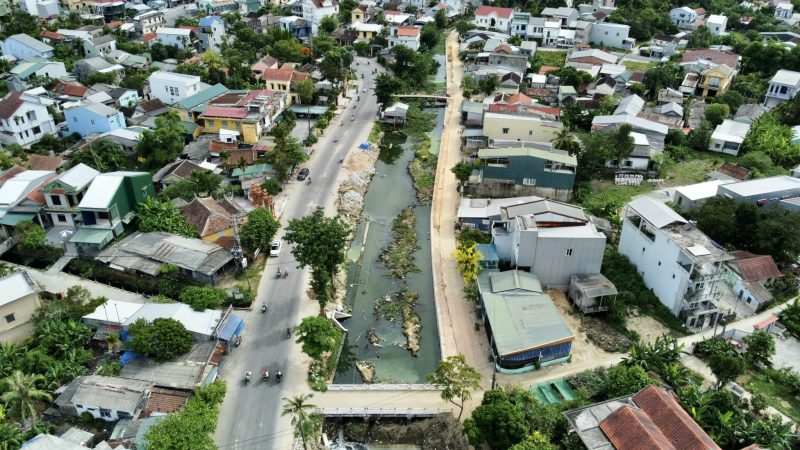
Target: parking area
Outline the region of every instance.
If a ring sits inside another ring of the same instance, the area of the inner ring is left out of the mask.
[[[795,372],[800,372],[800,341],[793,337],[786,337],[784,338],[776,336],[775,342],[776,348],[776,352],[772,359],[773,365],[776,369],[780,369],[784,367],[791,367]]]

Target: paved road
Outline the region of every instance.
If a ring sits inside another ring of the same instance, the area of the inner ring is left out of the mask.
[[[258,295],[253,311],[244,313],[246,323],[243,344],[224,360],[220,375],[228,384],[228,392],[223,404],[215,439],[221,449],[286,449],[291,447],[293,433],[289,418],[280,416],[282,398],[309,391],[306,381],[307,358],[303,356],[298,345],[286,338],[286,328],[297,325],[301,318],[318,313],[318,306],[305,295],[308,288],[307,271],[298,270],[289,249],[284,245],[281,256],[270,259],[259,286]],[[306,215],[319,206],[324,207],[329,215],[333,213],[334,195],[343,176],[339,160],[351,151],[358,151],[358,145],[366,141],[377,111],[375,97],[371,93],[372,81],[371,70],[377,66],[374,62],[366,67],[366,60],[358,58],[360,65],[355,68],[368,73],[364,80],[358,80],[369,90],[366,94],[360,92],[361,100],[356,109],[350,106],[334,121],[315,146],[316,151],[303,166],[310,169],[312,184],[294,181],[287,184],[285,191],[288,200],[281,219],[284,226],[290,219]],[[277,384],[273,376],[269,383],[264,383],[258,375],[262,367],[269,367],[271,374],[280,369],[285,373],[283,383]],[[274,275],[278,267],[290,267],[288,279],[275,279]],[[244,386],[243,375],[248,370],[253,372],[254,380]],[[304,137],[306,124],[299,119],[297,135]],[[265,315],[259,311],[262,300],[268,303],[268,311]],[[338,135],[339,143],[333,143],[333,137]]]

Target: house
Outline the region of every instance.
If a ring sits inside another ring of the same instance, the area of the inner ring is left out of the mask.
[[[302,4],[302,17],[310,22],[312,26],[312,35],[317,35],[319,26],[322,19],[325,17],[338,15],[339,11],[339,5],[338,0],[301,0]]]
[[[635,44],[635,39],[628,37],[630,29],[629,25],[601,22],[597,22],[592,25],[589,40],[592,43],[601,47],[609,47],[630,50]]]
[[[27,220],[34,221],[43,226],[47,224],[41,214],[45,201],[44,196],[40,190],[43,185],[56,176],[54,171],[38,170],[27,170],[14,175],[4,182],[0,190],[0,234],[4,239],[15,233],[14,226],[21,221]]]
[[[535,273],[544,286],[554,289],[567,290],[572,275],[599,273],[605,248],[606,236],[598,230],[582,208],[565,203],[541,198],[527,202],[500,207],[500,219],[491,224],[492,241],[500,261],[504,261],[513,267]]]
[[[775,5],[774,17],[778,19],[786,21],[792,19],[793,9],[794,5],[789,2],[782,2]]]
[[[374,37],[380,35],[384,27],[380,24],[357,22],[351,25],[351,28],[358,33],[358,39],[368,41]]]
[[[686,6],[674,8],[670,11],[670,18],[672,22],[680,28],[694,28],[694,24],[698,17],[697,13],[692,9]]]
[[[54,402],[64,416],[79,417],[86,412],[96,419],[112,422],[117,420],[135,418],[145,406],[152,384],[148,382],[115,377],[93,375],[89,376],[79,376],[69,383]]]
[[[166,104],[170,105],[175,103],[200,92],[203,85],[199,76],[181,74],[172,72],[158,71],[149,76],[148,80],[150,88],[150,98],[157,98]]]
[[[18,5],[27,11],[31,16],[43,19],[54,17],[60,15],[60,9],[59,2],[55,0],[20,0]]]
[[[392,48],[398,45],[403,45],[415,51],[419,49],[420,41],[420,28],[415,26],[392,26],[389,31],[388,42],[389,48]]]
[[[800,179],[789,176],[775,176],[771,177],[750,180],[719,186],[717,195],[726,198],[732,199],[737,203],[742,203],[747,202],[762,207],[767,207],[772,206],[788,199],[792,199],[800,196]]]
[[[406,25],[411,23],[413,16],[410,14],[406,14],[396,10],[384,10],[384,18],[388,24],[393,25]]]
[[[519,36],[525,39],[528,34],[528,26],[532,16],[530,12],[513,12],[509,30],[512,36]]]
[[[126,123],[123,113],[114,108],[102,104],[94,103],[85,103],[64,110],[65,121],[70,134],[77,133],[82,137],[86,136],[93,133],[104,133],[125,127]]]
[[[628,258],[637,269],[645,285],[652,290],[658,299],[691,330],[699,330],[714,326],[724,313],[717,307],[716,300],[719,289],[716,284],[723,279],[723,262],[733,259],[727,252],[692,224],[663,203],[646,196],[640,196],[626,205],[623,217],[623,224],[618,247],[619,253]],[[721,190],[727,186],[718,186]]]
[[[524,142],[510,142],[506,148],[484,148],[477,151],[479,164],[464,189],[472,196],[507,197],[516,197],[526,195],[538,195],[568,201],[571,196],[577,165],[577,158],[559,150],[553,150],[551,144]]]
[[[99,37],[83,41],[84,55],[87,57],[92,57],[99,56],[104,57],[115,51],[116,51],[116,40],[113,35],[104,35]]]
[[[114,269],[140,275],[154,277],[158,275],[162,266],[167,263],[177,266],[181,275],[201,283],[216,285],[224,269],[233,262],[233,257],[229,251],[215,244],[198,239],[183,237],[164,232],[136,232],[98,254],[96,260]]]
[[[733,121],[744,123],[750,125],[754,124],[756,120],[760,117],[767,111],[765,107],[759,104],[743,104],[736,110]]]
[[[722,64],[704,70],[700,73],[700,77],[696,87],[696,93],[703,96],[715,96],[724,93],[730,86],[736,73],[734,69],[726,65]]]
[[[717,191],[719,186],[725,184],[730,184],[734,180],[711,180],[690,185],[676,187],[671,202],[684,211],[689,211],[700,206],[709,199],[717,196]]]
[[[104,23],[109,23],[118,20],[124,19],[125,15],[125,2],[118,0],[95,0],[92,4],[93,12],[98,15],[102,15]]]
[[[512,112],[485,112],[483,122],[483,134],[490,139],[502,140],[536,142],[550,142],[563,128],[563,124],[556,120],[551,120],[536,114],[524,114],[516,113],[519,109]]]
[[[793,99],[800,90],[800,72],[790,71],[791,70],[779,69],[769,82],[769,86],[765,96],[764,105],[767,108],[773,108],[786,101]]]
[[[568,296],[579,309],[585,314],[608,311],[608,303],[614,300],[618,294],[618,291],[612,282],[600,273],[593,274],[577,274],[571,276],[569,285]]]
[[[624,125],[631,125],[631,131],[630,135],[634,140],[634,149],[631,155],[624,160],[608,162],[607,166],[636,170],[650,170],[654,168],[656,156],[663,152],[665,140],[670,127],[638,116],[633,116],[626,113],[621,113],[609,116],[594,116],[592,123],[592,131],[600,130],[615,131]]]
[[[193,46],[192,31],[191,29],[166,27],[158,27],[156,30],[156,41],[162,44],[175,47],[182,50],[190,52],[194,50]]]
[[[187,159],[181,159],[168,164],[156,172],[153,176],[153,182],[158,185],[162,190],[177,182],[190,179],[193,172],[199,170],[203,171],[207,170],[194,162]]]
[[[351,11],[351,15],[350,20],[351,24],[362,23],[366,23],[370,21],[371,17],[368,16],[368,6],[361,4],[356,7]]]
[[[745,251],[735,251],[730,254],[735,258],[726,264],[727,271],[725,277],[726,281],[731,287],[738,300],[745,304],[752,311],[758,311],[762,309],[772,301],[773,297],[769,289],[773,282],[784,277],[783,273],[779,270],[771,256],[765,255],[758,255]]]
[[[518,270],[501,272],[485,270],[479,274],[478,281],[481,316],[490,340],[494,365],[497,371],[504,373],[518,373],[568,361],[570,357],[574,335],[564,321],[552,300],[543,290],[536,275]]]
[[[93,180],[101,173],[85,164],[80,163],[63,173],[42,187],[46,203],[45,211],[50,217],[50,222],[55,226],[61,226],[74,227],[79,220],[77,208]]]
[[[750,128],[749,124],[726,119],[722,123],[715,128],[710,140],[708,151],[720,152],[735,156],[738,156],[742,144]]]
[[[574,28],[579,17],[579,13],[576,9],[569,7],[560,7],[556,8],[550,7],[546,7],[541,11],[540,15],[552,21],[558,22],[561,27],[568,28]]]
[[[91,254],[103,248],[114,238],[121,235],[134,218],[139,204],[147,198],[155,195],[151,174],[144,172],[131,172],[119,171],[97,175],[78,205],[79,220],[82,224],[69,241],[77,246],[78,253]]]
[[[0,45],[3,55],[7,57],[12,57],[18,60],[21,60],[34,58],[49,59],[54,57],[54,48],[25,34],[16,34],[6,38]]]
[[[39,59],[31,59],[20,62],[9,71],[9,75],[6,79],[6,83],[10,90],[23,91],[29,88],[28,81],[31,77],[45,77],[53,79],[64,78],[69,77],[63,62],[50,61]]]
[[[132,126],[130,127],[120,128],[100,135],[99,139],[107,140],[115,144],[120,146],[127,156],[134,156],[143,132],[149,129],[148,128],[137,126]]]
[[[228,94],[209,101],[207,107],[198,117],[199,122],[202,126],[202,133],[209,133],[218,134],[224,130],[237,136],[239,141],[249,144],[256,144],[261,136],[267,133],[275,123],[278,115],[287,107],[287,95],[283,93],[269,90],[253,90]]]
[[[262,70],[260,78],[264,83],[265,88],[269,90],[279,92],[285,94],[287,98],[287,106],[298,102],[298,95],[296,89],[297,82],[304,80],[310,77],[309,73],[304,72],[297,70],[290,64],[284,64],[279,68],[268,68]]]
[[[706,21],[706,26],[713,36],[722,36],[726,34],[726,30],[727,22],[728,18],[723,15],[715,15],[711,14]]]
[[[19,344],[32,335],[34,330],[33,316],[38,308],[42,306],[38,288],[25,270],[19,270],[0,278],[0,317],[4,318],[0,322],[0,344],[13,343]]]
[[[729,162],[724,162],[720,167],[708,174],[709,178],[717,180],[729,181],[736,182],[745,180],[749,178],[750,172],[747,168],[741,167]]]
[[[193,226],[202,240],[213,243],[222,237],[232,237],[234,220],[241,225],[245,219],[245,213],[236,203],[228,199],[216,200],[210,197],[196,197],[190,202],[180,207],[181,212],[189,224]]]
[[[133,18],[134,28],[137,33],[143,35],[151,33],[155,33],[158,28],[162,27],[165,23],[165,17],[164,12],[155,10],[157,11],[149,11],[138,15]]]
[[[118,80],[122,78],[126,68],[119,64],[113,64],[100,57],[90,57],[75,62],[75,66],[74,71],[79,80],[85,80],[90,75],[94,73],[116,73],[116,79]]]
[[[394,103],[394,104],[384,109],[381,113],[380,122],[383,123],[395,125],[396,124],[404,124],[406,120],[407,113],[409,108],[409,104],[399,103]]]
[[[645,106],[645,102],[642,98],[635,94],[632,94],[622,99],[612,114],[617,115],[626,115],[635,116],[641,112]]]
[[[612,54],[599,49],[589,49],[585,50],[577,50],[573,51],[568,55],[567,60],[568,62],[577,63],[584,63],[601,67],[605,64],[616,64],[619,58]]]
[[[654,449],[689,449],[722,450],[680,405],[673,394],[665,388],[654,386],[649,386],[634,394],[563,412],[567,420],[571,433],[576,433],[588,450],[633,450],[641,448]]]
[[[457,213],[458,222],[460,226],[475,228],[484,232],[490,232],[493,222],[501,220],[501,208],[541,200],[543,198],[536,196],[526,196],[524,197],[498,198],[462,198]]]
[[[287,16],[279,18],[279,28],[290,33],[293,36],[299,38],[305,38],[311,35],[312,25],[310,21],[298,16]]]
[[[55,134],[57,130],[54,120],[47,108],[54,102],[46,97],[29,95],[18,91],[12,91],[0,100],[0,140],[4,145],[15,144],[26,146],[38,141],[46,134]]]
[[[221,46],[225,41],[226,35],[224,22],[220,16],[206,16],[199,20],[198,27],[199,27],[198,36],[200,42],[200,46],[203,51],[211,49],[218,54],[221,52]]]
[[[683,67],[695,65],[699,65],[705,68],[715,65],[725,65],[737,71],[740,66],[741,57],[734,53],[726,50],[706,49],[701,48],[699,49],[687,49],[682,55],[680,65]]]
[[[479,28],[490,29],[494,29],[507,34],[510,32],[511,21],[513,16],[513,8],[507,8],[488,6],[479,6],[474,12],[473,24]]]

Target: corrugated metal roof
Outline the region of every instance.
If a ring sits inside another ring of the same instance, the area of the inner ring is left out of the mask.
[[[492,293],[499,293],[511,291],[525,291],[539,294],[543,293],[541,285],[537,277],[530,273],[522,271],[512,270],[511,271],[497,272],[489,274]]]
[[[24,272],[14,272],[0,280],[0,307],[5,305],[35,292],[34,288]]]
[[[492,148],[480,149],[478,153],[479,158],[527,156],[543,159],[568,165],[577,166],[577,158],[568,154],[554,152],[531,148],[526,148]]]
[[[79,208],[90,209],[104,209],[108,208],[111,201],[121,185],[124,177],[111,174],[100,174],[94,178],[92,183],[87,190],[79,205]]]
[[[684,224],[688,221],[663,203],[646,196],[640,196],[629,203],[629,207],[636,211],[640,216],[655,226],[659,229],[671,224],[678,223]]]
[[[186,109],[191,109],[214,98],[224,94],[230,90],[222,84],[216,84],[206,89],[178,102],[176,106]]]
[[[80,163],[62,174],[57,179],[58,181],[72,187],[76,190],[80,190],[94,179],[100,172],[91,167],[84,164]]]

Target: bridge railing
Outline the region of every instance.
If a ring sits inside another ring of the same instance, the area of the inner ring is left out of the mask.
[[[441,388],[435,385],[429,384],[383,384],[379,383],[377,384],[332,384],[328,385],[328,391],[401,391],[434,391],[441,390]]]
[[[315,408],[315,413],[328,417],[367,417],[371,416],[384,417],[431,417],[442,414],[448,414],[453,412],[451,408],[319,408]]]

